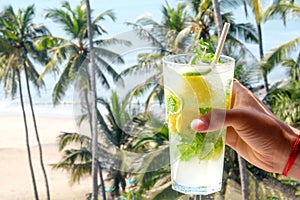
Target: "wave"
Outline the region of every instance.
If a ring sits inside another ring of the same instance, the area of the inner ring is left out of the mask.
[[[35,114],[35,115],[39,116],[50,117],[72,117],[73,115],[73,102],[67,101],[55,106],[50,102],[38,102],[34,103],[34,107],[33,107]],[[0,101],[0,115],[22,115],[22,111],[21,104],[19,99],[9,100],[5,99],[5,100]],[[25,101],[25,109],[26,115],[31,116],[31,112],[29,103]]]

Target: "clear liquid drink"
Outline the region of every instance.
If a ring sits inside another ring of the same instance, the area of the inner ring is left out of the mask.
[[[172,186],[174,190],[187,194],[200,194],[204,195],[216,192],[221,189],[223,169],[226,129],[226,126],[214,132],[202,133],[198,133],[193,131],[190,126],[191,121],[207,113],[212,109],[230,109],[232,83],[233,79],[235,60],[229,57],[221,56],[219,64],[202,63],[195,65],[188,64],[192,55],[175,55],[165,57],[163,61],[163,68],[165,95],[166,117],[169,130]],[[226,116],[212,116],[211,121],[216,117],[220,120],[224,120]]]

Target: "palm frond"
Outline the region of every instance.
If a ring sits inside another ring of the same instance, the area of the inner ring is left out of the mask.
[[[91,162],[92,155],[90,149],[88,149],[84,147],[83,147],[79,149],[73,149],[65,150],[64,153],[63,157],[57,164],[53,165],[54,170],[55,169],[63,169],[68,171],[71,172],[70,183],[72,186],[75,182],[79,182],[84,175],[88,175],[91,174],[91,170],[92,160]]]
[[[69,65],[73,64],[69,62],[65,64],[64,68],[61,73],[58,79],[58,80],[55,85],[53,90],[52,97],[53,104],[55,105],[59,104],[60,100],[62,99],[65,94],[67,90],[67,85],[72,81],[71,77],[69,77],[70,70],[71,66]]]
[[[96,44],[98,46],[102,47],[106,47],[112,45],[121,45],[130,46],[132,44],[131,41],[117,38],[108,38],[104,39],[100,39],[94,40],[94,44]]]
[[[146,107],[145,110],[148,111],[151,104],[154,99],[158,100],[161,105],[163,103],[164,93],[164,88],[162,84],[157,84],[152,90],[148,96],[146,101],[145,103]]]
[[[255,17],[255,20],[257,24],[260,24],[262,20],[263,15],[262,17],[263,12],[262,12],[263,10],[262,9],[261,0],[248,0],[247,2],[252,6],[250,6],[252,9],[252,11]]]
[[[281,64],[283,65],[281,66],[287,67],[289,68],[289,72],[288,73],[290,74],[288,74],[291,80],[292,79],[294,81],[299,81],[300,83],[300,53],[299,53],[297,58],[296,60],[292,59],[287,59],[283,60]]]
[[[93,21],[93,24],[96,24],[100,21],[104,20],[106,16],[107,17],[108,17],[113,21],[117,20],[116,19],[115,12],[114,14],[113,10],[109,9],[110,10],[107,10],[103,12],[96,17],[95,18]]]
[[[261,68],[267,73],[271,71],[275,66],[285,59],[288,58],[289,54],[293,51],[299,46],[300,42],[300,37],[297,37],[271,50],[271,52],[266,55],[262,60],[261,64]]]
[[[248,59],[253,61],[256,62],[258,61],[254,54],[249,50],[243,42],[239,40],[235,37],[232,37],[231,34],[228,34],[227,38],[228,38],[225,44],[226,44],[226,49],[230,52],[235,55],[239,54],[239,55],[243,56],[245,60],[249,60]]]
[[[98,56],[95,57],[96,68],[97,74],[95,74],[99,77],[103,75],[105,71],[106,72],[107,72],[115,81],[118,76],[119,76],[118,72],[116,72],[112,65],[105,60]],[[107,81],[106,80],[105,78],[105,84],[103,84],[109,87],[109,85]]]
[[[290,80],[286,82],[281,82],[273,86],[267,96],[264,100],[265,103],[271,107],[274,114],[286,123],[290,125],[295,127],[299,127],[300,125],[300,92],[300,86],[298,81],[294,81]]]
[[[258,43],[258,34],[256,30],[251,23],[244,23],[234,24],[234,22],[230,28],[230,32],[231,34],[235,34],[238,38],[248,43]]]
[[[35,68],[33,64],[29,58],[27,58],[26,61],[26,65],[28,74],[27,74],[29,79],[38,90],[39,92],[40,87],[41,87],[45,86],[45,82],[41,79],[39,79],[40,75],[38,71]]]
[[[80,146],[89,146],[91,143],[91,138],[84,135],[80,134],[76,132],[62,132],[62,134],[61,134],[57,137],[59,142],[58,147],[59,145],[59,151],[65,150],[63,149],[68,145],[72,144],[73,143],[78,143],[82,145]]]
[[[187,43],[187,38],[191,38],[193,36],[190,33],[190,31],[192,26],[190,26],[192,25],[188,26],[184,28],[180,31],[177,34],[174,41],[174,44],[173,44],[175,48],[184,49],[185,49],[185,47],[189,44],[185,44]]]
[[[106,59],[107,61],[108,62],[116,64],[124,64],[124,60],[123,60],[122,56],[115,52],[109,49],[98,47],[96,47],[94,48],[95,54],[96,55],[98,59],[102,60]],[[104,64],[103,66],[105,66]]]
[[[150,32],[151,31],[144,28],[144,27],[135,23],[128,22],[124,23],[128,26],[132,27],[133,30],[136,31],[136,32],[141,39],[144,39],[151,42],[153,46],[158,47],[160,49],[165,49],[164,47],[158,39],[157,41],[157,38]]]
[[[22,31],[20,32],[24,32],[22,33],[26,32],[25,30],[29,27],[31,22],[32,22],[35,12],[33,11],[35,10],[34,5],[33,5],[26,7],[26,9],[24,11],[22,18],[22,26],[20,30]]]
[[[131,104],[131,102],[134,97],[138,97],[143,95],[147,92],[153,87],[156,86],[159,82],[158,78],[160,77],[159,75],[161,74],[157,73],[154,73],[153,75],[148,77],[143,83],[138,84],[129,91],[124,100],[130,104]]]
[[[282,19],[284,24],[285,25],[286,25],[287,19],[290,18],[292,19],[300,17],[300,7],[292,3],[282,2],[274,4],[274,3],[265,10],[264,18],[264,22],[265,21],[272,19]]]
[[[146,15],[141,15],[143,16],[139,16],[137,20],[134,22],[138,25],[143,26],[153,26],[158,27],[162,26],[151,17],[152,16]]]
[[[244,3],[240,0],[220,0],[219,4],[220,8],[231,9],[231,10],[239,7]]]
[[[78,34],[78,29],[76,29],[76,21],[75,21],[72,19],[70,14],[64,10],[62,9],[46,9],[46,11],[44,17],[47,19],[51,19],[55,22],[59,24],[62,24],[63,29],[73,37],[71,38],[76,38],[76,37]],[[75,28],[74,26],[75,24]]]

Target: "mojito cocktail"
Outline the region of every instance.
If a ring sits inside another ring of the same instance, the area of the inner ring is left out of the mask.
[[[226,126],[214,132],[202,133],[198,133],[193,131],[190,126],[191,121],[196,118],[207,113],[212,109],[230,109],[232,83],[234,70],[234,59],[221,55],[219,64],[202,63],[195,65],[188,64],[193,55],[175,55],[165,57],[163,61],[163,69],[165,93],[166,118],[169,130],[170,146],[170,155],[172,182],[172,186],[174,190],[187,194],[208,194],[216,192],[220,190],[222,181],[226,128]],[[218,119],[225,119],[225,116],[218,116]]]

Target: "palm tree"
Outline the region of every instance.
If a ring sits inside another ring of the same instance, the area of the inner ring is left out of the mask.
[[[239,155],[237,155],[238,159],[241,183],[241,188],[242,196],[243,200],[245,200],[249,199],[249,195],[248,186],[249,184],[247,170],[246,165],[246,161]],[[213,7],[214,9],[214,13],[215,23],[217,28],[218,38],[220,38],[222,29],[223,29],[223,24],[221,16],[219,4],[218,0],[212,0]],[[224,49],[221,51],[226,52],[226,51]],[[228,53],[224,53],[226,54]]]
[[[258,39],[259,51],[260,59],[262,60],[264,56],[263,44],[262,31],[261,22],[262,24],[263,20],[264,13],[262,5],[262,1],[258,0],[243,0],[244,7],[246,16],[248,16],[247,5],[247,3],[251,7],[253,15],[254,15],[257,29],[258,35]],[[268,71],[263,67],[261,65],[262,74],[264,81],[264,86],[266,91],[270,90],[269,89],[269,84],[267,74],[268,76]]]
[[[22,110],[26,135],[26,141],[28,157],[34,190],[35,198],[38,199],[38,194],[32,162],[29,141],[29,135],[27,126],[26,113],[25,113],[21,79],[21,71],[24,70],[26,85],[35,132],[36,139],[38,143],[39,154],[40,158],[40,163],[44,177],[48,200],[50,199],[49,185],[43,159],[43,154],[36,121],[29,82],[30,80],[38,89],[44,84],[42,80],[38,81],[39,75],[32,61],[32,59],[42,63],[46,63],[47,57],[45,51],[39,51],[34,44],[35,40],[43,36],[49,35],[49,32],[44,25],[37,24],[33,24],[34,8],[33,5],[21,10],[21,9],[16,13],[12,6],[7,7],[1,14],[0,24],[1,40],[1,51],[1,60],[3,63],[1,66],[1,75],[0,80],[4,81],[4,85],[5,91],[11,90],[11,95],[14,96],[19,88]]]
[[[221,35],[221,33],[223,26],[220,10],[219,1],[217,0],[212,0],[213,7],[214,13],[215,22],[217,29],[218,37],[222,36]]]
[[[278,17],[283,20],[283,24],[286,26],[288,18],[291,17],[299,15],[300,9],[295,3],[295,0],[277,0],[272,2],[272,4],[266,8],[264,15],[264,20],[269,20]]]
[[[63,2],[61,8],[47,9],[46,12],[45,17],[51,19],[62,26],[66,34],[70,36],[70,39],[63,38],[52,36],[42,38],[39,42],[39,49],[48,49],[51,56],[51,58],[45,67],[41,75],[42,78],[45,73],[52,71],[57,72],[60,68],[60,64],[63,64],[62,69],[57,82],[55,85],[52,96],[54,104],[58,104],[64,96],[67,89],[74,81],[77,73],[84,66],[84,62],[88,57],[89,52],[86,8],[85,0],[82,0],[80,4],[76,8],[72,9],[70,3],[67,1]],[[110,84],[107,78],[107,74],[114,78],[116,78],[118,74],[111,65],[112,62],[117,63],[122,63],[123,61],[118,54],[105,48],[107,45],[114,44],[122,44],[129,45],[128,42],[112,38],[110,39],[94,39],[93,42],[94,46],[93,50],[95,62],[95,68],[96,76],[105,87],[109,88]],[[107,10],[95,17],[91,24],[94,38],[107,32],[105,30],[99,23],[107,17],[114,21],[115,19],[114,13],[110,10]]]
[[[84,175],[90,175],[92,170],[91,166],[92,166],[91,138],[77,133],[63,132],[62,134],[58,136],[59,142],[59,151],[63,151],[64,153],[62,158],[57,164],[53,165],[54,170],[55,169],[63,169],[71,172],[70,180],[69,181],[72,186],[77,181],[79,182]],[[73,144],[72,143],[80,144],[78,148],[67,148],[69,144]]]
[[[97,164],[99,169],[105,168],[110,176],[109,179],[113,181],[114,190],[109,192],[115,197],[120,196],[119,185],[120,183],[124,189],[125,185],[124,186],[125,175],[120,170],[116,170],[121,164],[116,161],[121,161],[123,160],[116,155],[112,155],[110,149],[122,149],[129,135],[125,134],[123,128],[129,116],[125,110],[125,104],[120,102],[116,93],[114,91],[109,101],[101,97],[97,98],[97,103],[101,104],[107,112],[106,114],[101,113],[100,110],[97,110],[97,124],[100,132],[107,138],[103,141],[98,143],[97,147],[99,152],[100,152]],[[80,181],[80,178],[85,175],[91,174],[92,170],[92,141],[91,136],[89,136],[77,133],[63,133],[59,138],[59,150],[64,152],[63,158],[53,167],[56,168],[61,168],[71,172],[71,177],[70,181],[72,184],[76,181]],[[85,100],[83,100],[81,107],[84,111],[79,117],[79,127],[87,119],[89,119],[88,107],[89,107]],[[83,87],[87,87],[85,83],[81,83],[76,86],[80,91],[83,98],[86,98],[87,90]],[[72,141],[81,145],[78,148],[74,149],[67,148]],[[102,192],[105,192],[105,188],[103,183],[101,183],[102,188]],[[81,73],[84,77],[86,73]],[[85,77],[82,81],[86,81]]]
[[[299,91],[300,87],[299,83],[300,81],[300,52],[296,60],[292,59],[286,59],[282,61],[281,65],[289,68],[288,75],[288,80],[284,80],[279,82],[273,86],[268,94],[264,100],[271,108],[275,115],[277,116],[286,123],[296,127],[300,127],[300,117],[299,113],[300,109],[300,95]]]
[[[89,118],[91,129],[93,144],[92,151],[93,149],[92,158],[93,156],[92,162],[92,166],[93,188],[93,199],[97,199],[98,197],[98,164],[100,167],[100,177],[102,178],[102,171],[101,167],[98,163],[98,138],[97,129],[96,108],[96,89],[95,72],[94,74],[95,68],[95,63],[93,45],[93,33],[91,19],[91,11],[90,4],[89,0],[86,0],[86,8],[88,37],[89,43],[89,64],[90,66],[89,71],[90,89],[91,93],[90,97],[91,107]],[[106,200],[106,197],[103,191],[103,199]],[[102,185],[104,184],[103,179],[102,180]]]
[[[259,0],[247,0],[247,2],[250,6],[255,17],[255,21],[256,21],[259,39],[259,49],[260,57],[262,61],[261,63],[261,67],[263,75],[264,83],[267,93],[269,89],[268,77],[267,76],[274,67],[276,62],[274,59],[275,57],[278,62],[279,58],[278,56],[286,50],[288,50],[284,53],[289,53],[290,50],[296,46],[299,41],[299,38],[295,38],[294,40],[290,42],[285,45],[282,45],[282,51],[280,53],[275,51],[274,54],[278,53],[276,56],[271,53],[264,57],[262,38],[261,27],[261,23],[276,17],[280,17],[283,21],[284,25],[286,25],[287,16],[299,16],[300,11],[299,6],[295,5],[295,1],[293,0],[283,1],[285,0],[279,0],[273,1],[271,5],[264,10],[263,10],[262,6],[262,2]],[[247,5],[244,2],[245,11]],[[279,47],[277,50],[281,49]]]
[[[270,72],[278,63],[279,65],[282,60],[289,58],[290,53],[291,53],[296,50],[296,49],[300,43],[300,36],[296,37],[291,40],[273,49],[272,49],[271,53],[268,54],[263,58],[261,66],[268,72]],[[266,9],[265,14],[265,20],[269,20],[278,17],[283,20],[283,23],[286,24],[286,18],[291,17],[299,17],[300,15],[300,6],[295,4],[294,5],[294,1],[277,1],[279,2],[273,4]]]
[[[161,24],[148,17],[143,17],[136,21],[136,23],[126,23],[133,28],[142,39],[151,41],[154,47],[160,50],[152,53],[139,54],[139,64],[130,67],[120,73],[120,77],[134,73],[138,73],[150,67],[153,69],[157,70],[157,73],[150,77],[143,83],[134,88],[130,94],[130,101],[132,96],[139,96],[136,94],[145,94],[150,89],[151,91],[145,105],[148,106],[156,97],[161,103],[163,98],[162,77],[162,67],[160,62],[163,55],[190,52],[197,44],[200,36],[210,43],[215,49],[216,43],[216,36],[211,34],[214,27],[213,11],[212,7],[211,0],[199,1],[191,1],[192,9],[192,13],[188,13],[188,9],[182,7],[190,5],[182,4],[177,5],[177,8],[171,8],[169,5],[163,6],[163,18]],[[252,25],[248,23],[244,24],[235,24],[231,13],[224,13],[222,16],[224,22],[231,22],[230,33],[227,38],[226,50],[239,61],[241,57],[245,57],[254,61],[248,62],[251,63],[255,62],[255,57],[246,47],[241,40],[248,42],[257,42],[257,34]],[[232,3],[228,2],[223,2],[223,7],[225,8],[231,6],[232,8]],[[238,51],[239,57],[235,56]],[[191,17],[194,13],[195,17]],[[150,25],[151,29],[147,29]]]
[[[163,9],[164,16],[162,24],[157,23],[148,18],[142,18],[135,24],[130,24],[142,36],[154,41],[153,44],[159,48],[163,47],[169,50],[164,52],[174,53],[183,52],[193,47],[194,45],[188,46],[193,43],[191,38],[194,37],[190,32],[195,32],[196,34],[195,38],[204,37],[208,40],[215,40],[216,37],[210,33],[213,26],[214,25],[212,15],[213,11],[211,1],[192,1],[196,16],[193,18],[187,16],[189,16],[185,9],[181,9],[181,7],[177,5],[177,9],[171,9],[169,5]],[[247,54],[249,58],[255,60],[255,58],[252,54],[239,39],[240,38],[247,41],[256,42],[257,40],[256,32],[251,24],[235,24],[229,12],[222,15],[223,20],[232,24],[230,33],[232,34],[228,36],[227,46],[228,52],[233,54],[237,52],[237,45],[241,50],[240,58]],[[143,71],[143,67],[148,65],[144,64],[152,62],[152,67],[157,68],[158,73],[148,79],[143,83],[134,88],[131,94],[137,95],[137,93],[144,94],[147,89],[152,88],[148,99],[153,99],[154,90],[158,95],[157,91],[161,91],[154,85],[160,83],[161,73],[161,67],[158,61],[161,57],[156,52],[151,54],[140,54],[138,60],[141,62],[137,65],[127,69],[119,75],[120,76],[135,72]],[[174,41],[180,41],[181,46],[176,43],[169,39],[167,40],[163,37],[167,31],[174,34],[171,38],[176,38]],[[147,32],[148,29],[143,29],[143,25],[147,25],[152,24],[153,32]],[[185,23],[174,20],[176,19],[185,19]],[[172,22],[176,22],[176,26],[172,26]],[[146,100],[146,105],[151,101]],[[179,17],[181,14],[187,17]],[[227,5],[233,5],[229,2]],[[181,26],[181,30],[177,28]],[[236,61],[240,61],[239,57]],[[224,2],[222,6],[226,5]],[[156,45],[157,43],[162,46]],[[247,194],[243,195],[247,197]]]

